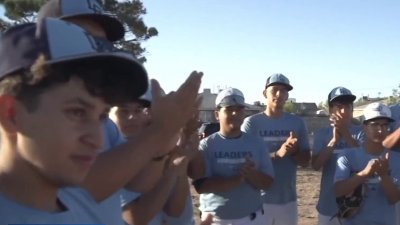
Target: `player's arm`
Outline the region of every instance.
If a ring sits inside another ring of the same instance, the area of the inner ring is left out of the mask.
[[[187,199],[190,194],[188,179],[186,173],[181,175],[180,175],[173,190],[168,199],[164,207],[164,212],[168,215],[174,217],[179,217],[182,213],[186,207]]]
[[[311,164],[312,162],[312,168],[315,170],[320,170],[331,158],[334,150],[335,150],[337,143],[335,140],[331,140],[322,151],[319,152],[318,155],[312,155]]]
[[[94,197],[98,201],[102,201],[124,186],[145,167],[149,161],[156,157],[167,154],[175,146],[177,134],[197,111],[197,107],[200,102],[197,96],[198,91],[201,81],[202,73],[198,73],[194,71],[175,93],[166,95],[161,97],[161,88],[157,82],[153,80],[152,89],[154,97],[152,111],[152,124],[143,130],[135,140],[130,140],[116,147],[112,150],[100,154],[96,160],[84,182],[83,185]],[[176,111],[180,112],[178,115]]]
[[[347,179],[335,182],[335,192],[337,197],[343,196],[347,195],[351,193],[360,185],[366,181],[367,177],[366,175],[361,172],[360,172],[356,174]]]
[[[376,173],[380,176],[381,180],[381,185],[388,201],[393,204],[399,201],[400,199],[400,191],[394,181],[392,176],[390,174],[390,169],[389,162],[390,152],[388,152],[382,157],[381,157],[377,160],[378,164]]]
[[[260,190],[269,188],[272,184],[274,180],[273,177],[261,171],[255,169],[249,168],[242,168],[242,174],[247,182],[251,185],[257,189],[261,189]]]
[[[336,195],[337,197],[344,196],[350,194],[360,185],[365,182],[368,178],[373,176],[377,170],[377,168],[378,164],[376,160],[371,160],[364,169],[346,179],[343,179],[335,182],[335,189]],[[335,176],[335,180],[337,180],[337,176],[342,176],[340,175],[346,173],[349,174],[350,172],[350,166],[348,160],[343,156],[342,156],[338,158],[336,172]]]
[[[389,202],[393,204],[399,201],[400,199],[400,191],[397,186],[393,181],[393,178],[389,175],[387,174],[383,176],[381,174],[381,184],[385,193],[386,196]]]
[[[125,185],[125,189],[136,192],[141,193],[145,193],[149,191],[154,187],[161,177],[164,171],[165,165],[166,162],[168,157],[161,157],[163,158],[152,159],[145,167],[145,168],[140,171],[138,175],[131,179],[127,185]]]
[[[168,199],[170,194],[174,188],[177,178],[177,176],[173,172],[167,171],[158,183],[148,192],[143,194],[135,201],[133,201],[125,206],[123,210],[123,217],[125,221],[129,224],[140,225],[146,225],[153,219],[155,215],[163,210],[164,206]]]
[[[383,142],[383,146],[390,149],[399,148],[400,148],[400,127],[393,132],[391,134],[387,136]]]

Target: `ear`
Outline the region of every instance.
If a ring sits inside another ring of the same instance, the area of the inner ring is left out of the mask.
[[[16,121],[15,117],[16,117],[16,107],[17,102],[15,98],[15,97],[8,95],[4,95],[0,96],[0,125],[4,131],[10,134],[12,134],[16,133],[17,129]]]
[[[220,111],[216,110],[215,110],[214,114],[215,112],[215,117],[218,122],[219,120],[219,112]]]
[[[268,89],[264,89],[263,94],[264,97],[267,98],[267,92],[266,94],[267,90]]]

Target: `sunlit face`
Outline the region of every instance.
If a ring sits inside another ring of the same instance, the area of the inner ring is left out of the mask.
[[[223,107],[216,111],[216,116],[217,118],[220,122],[221,129],[228,131],[235,130],[240,130],[241,125],[243,122],[245,116],[244,111],[244,106],[229,106],[227,107]]]
[[[272,107],[271,108],[283,110],[285,104],[288,98],[289,94],[288,88],[284,85],[278,84],[267,87],[264,91],[264,97],[266,97],[268,107]]]
[[[353,105],[352,103],[338,102],[333,102],[330,107],[330,109],[329,109],[331,114],[340,115],[347,121],[350,123],[353,117]]]
[[[374,143],[382,143],[385,138],[390,134],[390,121],[387,119],[384,118],[380,119],[376,119],[369,121],[367,121],[364,125],[364,130],[369,141],[373,142]]]
[[[78,184],[85,178],[98,153],[104,142],[103,131],[104,120],[107,118],[109,107],[102,99],[90,95],[86,90],[82,81],[78,78],[72,78],[69,82],[58,85],[49,89],[39,97],[39,104],[37,109],[32,112],[28,112],[22,104],[17,101],[15,108],[16,110],[15,118],[16,134],[16,157],[22,159],[19,163],[27,164],[34,171],[40,176],[59,186]]]
[[[145,107],[139,102],[132,102],[127,104],[121,105],[117,107],[113,107],[110,118],[117,124],[121,131],[127,138],[131,138],[136,136],[139,132],[149,125],[151,120],[150,109]]]

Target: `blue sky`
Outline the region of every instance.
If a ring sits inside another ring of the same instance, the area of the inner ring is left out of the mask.
[[[268,76],[274,73],[283,73],[289,78],[294,89],[289,96],[300,102],[317,102],[324,101],[329,91],[336,86],[344,86],[352,90],[357,96],[366,95],[373,97],[390,95],[393,88],[397,88],[400,82],[400,0],[279,0],[275,1],[265,0],[143,0],[144,5],[147,9],[147,13],[144,17],[145,23],[158,29],[160,35],[151,39],[143,45],[149,50],[146,56],[148,61],[145,65],[151,77],[159,80],[166,91],[175,90],[192,70],[199,70],[204,72],[202,88],[210,88],[214,91],[226,87],[236,87],[243,91],[247,102],[264,101],[261,94]]]
[[[286,0],[275,1],[259,0],[245,1],[241,0],[145,0],[144,4],[148,13],[143,17],[148,26],[156,26],[160,36],[150,39],[145,45],[148,51],[146,67],[152,77],[159,79],[166,90],[175,90],[193,69],[204,71],[202,88],[235,87],[243,91],[248,102],[259,100],[263,101],[262,93],[267,77],[274,73],[283,73],[289,78],[295,89],[289,95],[298,101],[317,102],[325,100],[329,91],[336,86],[344,86],[352,90],[357,96],[366,95],[373,97],[391,95],[393,87],[397,89],[400,79],[400,1],[352,0],[333,0],[329,1],[313,0],[292,1]]]

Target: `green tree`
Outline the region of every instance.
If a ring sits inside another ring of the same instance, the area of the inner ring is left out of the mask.
[[[392,89],[392,96],[389,97],[386,102],[389,105],[395,104],[399,102],[400,102],[400,93],[399,88],[400,90],[400,85],[399,83],[398,88],[396,88]]]
[[[145,62],[146,60],[145,55],[147,50],[140,44],[159,34],[156,28],[146,26],[143,20],[143,16],[147,13],[142,1],[138,0],[127,0],[118,2],[117,0],[104,0],[105,10],[117,16],[119,20],[124,22],[127,32],[125,36],[125,40],[122,40],[117,43],[118,47],[133,53],[140,61]],[[34,22],[36,19],[36,15],[40,7],[48,0],[0,0],[0,4],[4,5],[6,18],[8,20],[0,19],[0,29],[3,30],[12,25],[27,22]]]

